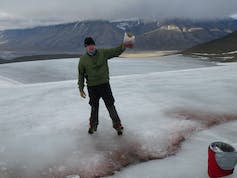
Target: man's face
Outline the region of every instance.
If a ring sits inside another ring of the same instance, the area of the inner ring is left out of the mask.
[[[92,53],[96,50],[96,46],[94,45],[88,45],[87,47],[86,45],[86,50],[88,53]]]

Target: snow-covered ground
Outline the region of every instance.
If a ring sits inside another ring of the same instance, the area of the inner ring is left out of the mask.
[[[207,178],[207,160],[208,156],[207,151],[208,145],[214,141],[223,141],[230,144],[236,148],[237,148],[237,141],[236,137],[237,133],[237,122],[230,122],[218,126],[214,128],[196,133],[183,143],[182,147],[176,155],[159,160],[155,160],[130,166],[130,167],[123,169],[123,171],[117,173],[110,178],[134,178],[138,177],[151,178],[177,178],[181,177],[188,178]],[[237,176],[236,169],[234,174],[225,177],[228,178],[236,178]]]
[[[168,57],[148,60],[122,59],[111,61],[111,85],[116,101],[117,109],[125,127],[125,132],[122,137],[118,137],[112,127],[111,121],[102,100],[100,110],[100,123],[97,134],[87,135],[89,110],[88,99],[80,99],[76,80],[65,80],[59,76],[56,80],[52,70],[48,70],[49,65],[54,62],[55,71],[69,74],[77,68],[77,62],[69,59],[67,66],[65,60],[42,61],[24,63],[0,65],[0,75],[5,74],[0,80],[0,116],[0,177],[8,178],[17,177],[65,177],[69,175],[80,175],[80,177],[97,177],[115,174],[111,177],[142,177],[146,178],[161,177],[203,178],[207,177],[207,149],[209,144],[214,141],[225,141],[237,147],[237,133],[236,129],[237,123],[237,94],[237,63],[229,63],[217,66],[201,61],[191,61],[179,56],[170,56]],[[34,68],[40,62],[44,75],[56,82],[44,83],[41,75],[34,75],[29,79]],[[10,75],[14,68],[23,71],[24,75],[18,71]],[[237,177],[237,173],[234,172],[231,178]],[[56,71],[56,63],[59,67]],[[4,69],[5,65],[8,70]],[[147,162],[142,161],[154,160]],[[27,83],[22,84],[16,82]]]
[[[9,86],[11,86],[21,84],[21,83],[11,79],[1,76],[0,77],[0,87]]]
[[[11,64],[4,64],[0,65],[0,76],[2,76],[13,79],[25,84],[32,83],[47,82],[67,80],[72,80],[77,79],[77,72],[78,58],[73,58],[71,59],[49,60],[43,61],[31,62],[27,62]],[[174,70],[181,69],[194,68],[210,66],[216,65],[209,62],[200,61],[187,57],[177,55],[175,56],[158,57],[150,58],[141,58],[137,59],[131,58],[116,58],[109,61],[111,76],[116,76],[136,74],[144,74],[152,72],[158,72]]]

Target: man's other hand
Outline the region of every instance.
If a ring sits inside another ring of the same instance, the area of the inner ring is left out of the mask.
[[[84,91],[80,91],[80,95],[82,98],[86,98],[86,95]]]

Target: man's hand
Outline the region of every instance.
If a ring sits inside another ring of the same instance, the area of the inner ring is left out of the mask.
[[[127,48],[133,48],[134,45],[130,43],[124,43],[124,47]]]
[[[133,34],[125,32],[124,37],[123,44],[125,48],[133,48],[135,41],[135,36]]]
[[[80,95],[82,98],[86,98],[86,95],[84,91],[80,91]]]

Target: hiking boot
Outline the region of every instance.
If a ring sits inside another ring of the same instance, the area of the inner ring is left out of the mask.
[[[123,130],[117,130],[117,132],[118,136],[123,135]]]
[[[94,127],[90,126],[89,130],[88,131],[89,134],[92,134],[97,131],[97,125],[93,126]]]
[[[122,135],[123,133],[123,129],[124,129],[122,125],[120,124],[116,124],[114,125],[113,126],[113,127],[117,132],[118,135]]]

